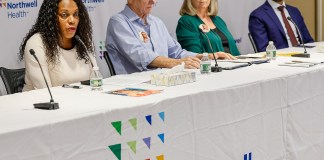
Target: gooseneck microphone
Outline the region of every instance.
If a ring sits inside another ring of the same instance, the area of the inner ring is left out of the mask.
[[[88,50],[86,46],[79,36],[77,35],[75,35],[75,39],[80,43],[81,43],[81,44],[84,48],[86,50],[86,54],[89,56],[90,60],[91,66],[94,67],[93,63],[90,57],[90,53],[89,55]]]
[[[304,49],[304,53],[291,55],[294,57],[299,57],[310,58],[310,54],[308,54],[305,46],[303,38],[299,29],[295,22],[294,22],[290,16],[288,16],[287,19],[293,23],[296,29],[301,41],[302,45]]]
[[[38,59],[36,55],[35,56],[35,51],[32,49],[29,50],[29,51],[31,55],[35,58],[41,70],[42,74],[43,77],[45,82],[51,98],[50,101],[51,102],[43,103],[38,103],[34,104],[34,107],[38,109],[53,110],[57,109],[59,108],[59,104],[54,102],[51,92],[46,79],[42,68]]]
[[[211,72],[222,72],[222,68],[218,66],[218,64],[216,58],[214,54],[215,54],[214,51],[214,50],[211,44],[210,40],[204,31],[200,28],[199,29],[204,35],[207,39],[209,44],[210,49],[212,50],[212,54],[214,58],[215,62],[215,66],[212,66],[211,68]]]

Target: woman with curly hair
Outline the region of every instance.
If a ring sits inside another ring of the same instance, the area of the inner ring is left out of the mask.
[[[31,49],[33,49],[43,69],[46,78],[48,82],[49,87],[73,83],[89,79],[92,68],[92,64],[96,66],[96,62],[94,56],[94,49],[92,39],[92,27],[90,19],[86,9],[81,0],[44,0],[39,12],[36,22],[24,39],[20,48],[19,58],[25,61],[26,72],[25,77],[25,85],[23,91],[44,88],[46,87],[41,71],[37,62],[33,56],[29,53]],[[85,43],[86,48],[75,39],[76,34]]]

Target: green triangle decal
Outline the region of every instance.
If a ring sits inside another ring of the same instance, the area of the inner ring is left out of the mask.
[[[118,159],[119,160],[121,160],[121,144],[117,144],[109,146],[110,149]]]
[[[133,152],[136,154],[136,141],[129,141],[131,142],[127,142],[127,143]]]
[[[111,122],[112,125],[120,135],[122,134],[121,130],[122,126],[122,122],[121,121],[117,121],[115,122]]]
[[[132,126],[136,131],[137,129],[137,119],[135,118],[131,119],[129,119],[129,121]]]

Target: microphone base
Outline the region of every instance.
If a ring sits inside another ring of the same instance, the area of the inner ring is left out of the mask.
[[[34,104],[34,108],[38,109],[49,110],[54,110],[59,109],[59,104],[57,103],[52,102],[48,102],[46,103],[38,103]]]
[[[217,66],[213,66],[212,68],[211,66],[211,72],[222,72],[223,69],[221,67]]]
[[[299,54],[294,54],[290,56],[295,57],[299,57],[306,58],[310,58],[310,54],[306,53],[301,53]]]

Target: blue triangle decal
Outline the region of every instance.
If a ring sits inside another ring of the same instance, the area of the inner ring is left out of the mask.
[[[152,125],[152,115],[148,115],[147,117],[146,115],[146,119],[149,124]]]
[[[151,143],[151,137],[146,137],[148,138],[144,138],[143,140],[145,144],[146,144],[149,149],[150,149]]]
[[[165,119],[165,113],[164,112],[160,112],[159,115],[159,116],[162,120],[164,123]]]
[[[158,134],[158,136],[163,143],[164,143],[164,133],[160,133],[162,134]]]

